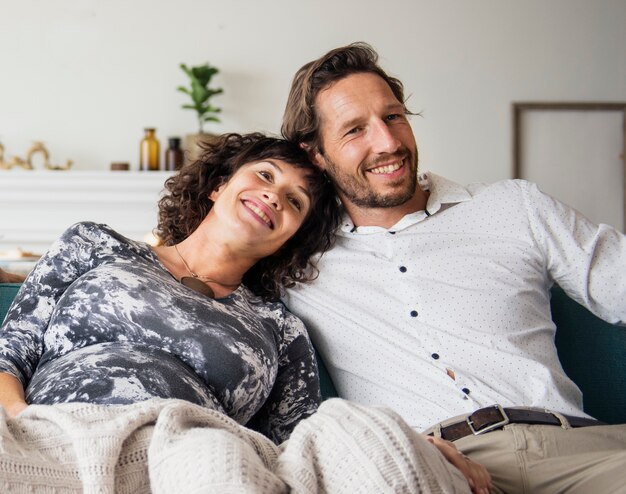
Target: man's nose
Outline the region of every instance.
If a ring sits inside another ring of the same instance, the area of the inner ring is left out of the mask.
[[[373,150],[378,153],[395,153],[401,145],[400,141],[399,141],[385,121],[379,120],[372,125],[371,139]]]

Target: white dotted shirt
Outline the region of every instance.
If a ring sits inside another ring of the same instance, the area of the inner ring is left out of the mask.
[[[419,178],[421,187],[430,191],[426,210],[407,215],[391,228],[355,227],[347,216],[339,230],[336,246],[319,260],[320,277],[312,284],[301,284],[289,291],[284,301],[291,310],[304,320],[341,396],[364,404],[389,406],[399,412],[414,428],[421,431],[438,422],[488,405],[545,407],[567,414],[583,416],[581,392],[562,370],[554,345],[555,327],[550,316],[549,289],[556,281],[569,295],[611,323],[626,321],[626,236],[606,225],[595,226],[575,211],[543,193],[533,184],[519,180],[508,180],[489,185],[461,186],[430,173]]]

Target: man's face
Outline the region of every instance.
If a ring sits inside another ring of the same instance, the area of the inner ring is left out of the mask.
[[[318,94],[316,100],[317,111],[320,116],[322,151],[314,154],[314,159],[332,178],[339,192],[340,197],[348,208],[351,204],[360,208],[390,208],[406,204],[415,195],[417,176],[417,148],[412,130],[404,112],[403,104],[394,95],[387,83],[377,75],[369,73],[358,73],[340,80]]]

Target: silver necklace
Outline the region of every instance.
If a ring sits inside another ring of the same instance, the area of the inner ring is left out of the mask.
[[[234,289],[238,287],[241,282],[234,284],[227,284],[205,276],[201,276],[192,271],[190,267],[180,252],[176,244],[173,245],[177,254],[188,272],[192,276],[185,276],[180,278],[180,283],[210,298],[215,298],[214,290],[204,281],[208,281],[216,283],[225,287]]]

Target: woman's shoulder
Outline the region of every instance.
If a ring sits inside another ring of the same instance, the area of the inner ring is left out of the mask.
[[[241,294],[245,297],[248,304],[254,307],[254,311],[261,317],[271,319],[275,322],[278,328],[284,333],[293,337],[306,332],[303,322],[289,310],[281,300],[265,300],[261,297],[253,294],[249,289],[244,286]]]
[[[139,243],[126,237],[107,224],[90,221],[82,221],[74,224],[67,228],[60,238],[62,239],[80,241],[84,241],[101,245],[121,244],[128,245],[135,245]]]
[[[243,284],[238,292],[246,301],[258,314],[278,320],[283,320],[291,314],[284,304],[279,300],[268,300],[256,294],[246,286]]]
[[[69,226],[62,235],[62,237],[68,237],[77,236],[83,238],[93,238],[112,237],[119,236],[119,234],[109,226],[105,224],[92,221],[81,221]]]
[[[126,237],[107,224],[90,221],[82,221],[69,226],[58,240],[56,244],[57,249],[64,250],[82,251],[90,255],[96,255],[96,257],[111,255],[117,255],[127,253],[131,253],[145,257],[150,255],[151,249],[145,242],[139,242]]]

